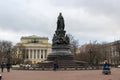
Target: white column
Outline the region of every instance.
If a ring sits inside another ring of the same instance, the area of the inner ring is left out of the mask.
[[[35,49],[36,58],[37,60],[37,53],[38,55],[37,49]]]
[[[43,61],[45,58],[45,50],[43,50]]]
[[[41,59],[41,49],[39,49],[39,59]]]
[[[40,53],[39,55],[39,49],[37,49],[37,59],[39,59],[40,55],[39,57]]]
[[[30,49],[28,49],[28,59],[30,59]]]
[[[34,49],[32,49],[32,59],[34,59]]]

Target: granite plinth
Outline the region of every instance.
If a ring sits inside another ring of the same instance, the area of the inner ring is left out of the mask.
[[[50,61],[54,61],[55,59],[60,60],[73,60],[73,56],[69,50],[59,49],[61,50],[56,50],[52,51],[52,52],[50,55],[49,54],[47,59]]]

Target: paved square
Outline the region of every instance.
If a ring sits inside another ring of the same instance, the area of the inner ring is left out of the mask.
[[[3,78],[1,79],[4,80],[120,80],[120,68],[115,68],[111,70],[112,74],[110,75],[104,75],[102,74],[102,70],[83,70],[79,71],[81,70],[77,71],[31,71],[15,70],[10,70],[12,71],[8,73],[5,69],[4,72],[5,73],[1,73]]]

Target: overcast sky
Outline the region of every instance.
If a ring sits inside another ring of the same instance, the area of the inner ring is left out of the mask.
[[[67,34],[71,34],[76,38],[74,39],[78,39],[80,44],[83,44],[90,41],[90,40],[93,41],[97,40],[99,42],[104,42],[102,41],[108,42],[112,42],[112,41],[120,39],[120,0],[0,0],[0,40],[9,40],[13,42],[14,44],[18,42],[20,42],[20,38],[23,36],[37,35],[43,37],[47,37],[49,38],[49,42],[51,42],[53,35],[56,29],[57,24],[56,23],[59,12],[62,12],[65,22],[65,29]]]

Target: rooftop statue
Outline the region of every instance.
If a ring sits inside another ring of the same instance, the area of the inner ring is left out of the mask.
[[[57,30],[64,30],[65,24],[64,23],[64,19],[62,15],[62,13],[60,13],[58,17],[57,24]]]

